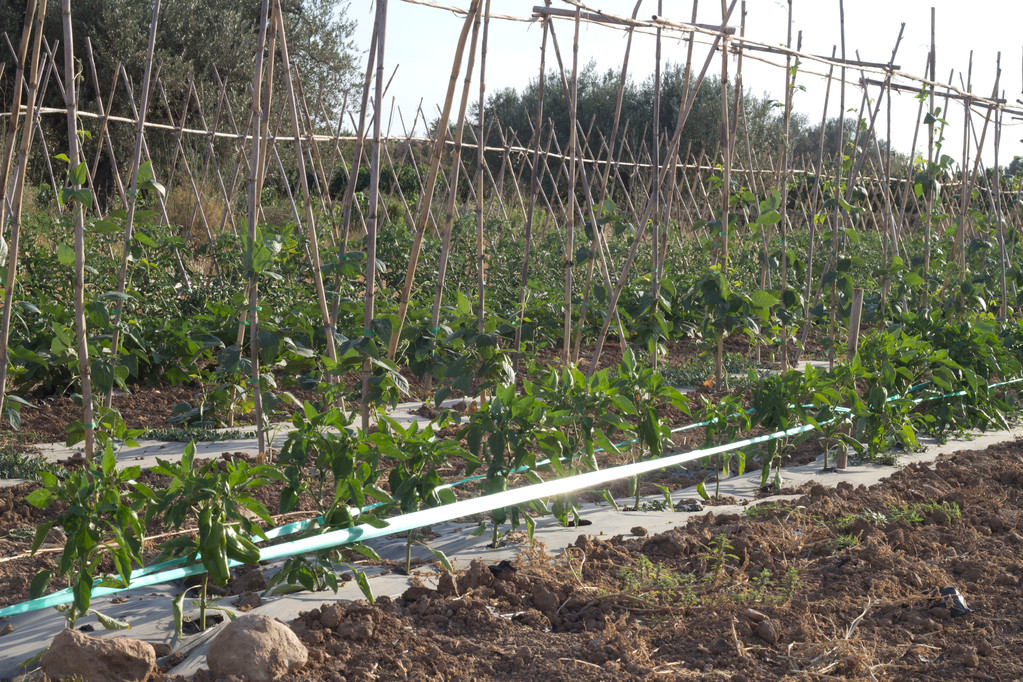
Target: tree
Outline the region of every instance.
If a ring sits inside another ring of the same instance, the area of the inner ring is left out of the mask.
[[[244,127],[258,29],[260,2],[231,0],[173,0],[162,2],[154,58],[154,70],[158,69],[174,117],[180,116],[189,79],[193,79],[211,127],[219,93],[215,73],[225,80],[239,127]],[[291,62],[297,67],[313,118],[320,120],[318,102],[322,102],[328,117],[336,122],[345,93],[355,87],[358,80],[357,55],[352,39],[355,23],[346,16],[348,0],[281,0]],[[141,84],[153,5],[142,0],[74,0],[72,7],[75,53],[83,68],[80,99],[90,110],[97,96],[87,59],[86,38],[91,41],[100,89],[104,98],[109,95],[119,62],[123,65],[136,91]],[[7,32],[12,42],[18,43],[24,12],[24,0],[9,0],[0,4],[0,32]],[[60,3],[50,1],[43,32],[52,47],[62,36]],[[118,82],[116,98],[109,113],[133,117],[123,80]],[[147,119],[154,121],[168,120],[158,88],[154,93]],[[62,107],[61,95],[51,82],[44,105]],[[284,105],[282,74],[274,77],[276,106]],[[6,69],[0,91],[8,97],[14,69]],[[119,149],[133,133],[119,127]],[[220,119],[219,129],[229,130],[225,112]],[[58,68],[63,64],[62,46],[55,55]]]
[[[620,82],[619,73],[612,69],[600,74],[592,61],[580,70],[578,88],[578,120],[588,132],[592,121],[593,127],[586,141],[591,153],[603,156],[601,135],[607,137],[612,126]],[[712,76],[704,80],[684,129],[680,147],[682,154],[691,145],[693,155],[698,158],[705,153],[713,159],[720,145],[720,78]],[[637,159],[644,156],[652,135],[654,92],[653,76],[649,76],[638,84],[630,77],[626,80],[619,135]],[[534,80],[520,92],[509,88],[491,94],[487,104],[486,118],[496,117],[506,129],[515,130],[520,144],[529,143],[538,97],[538,80]],[[759,158],[769,158],[777,153],[782,133],[781,117],[773,102],[765,97],[756,97],[747,91],[743,98],[751,146]],[[668,63],[662,72],[660,103],[661,139],[665,145],[674,131],[685,84],[685,68],[682,64]],[[553,71],[547,75],[544,106],[545,117],[553,121],[558,141],[564,149],[569,139],[568,105],[559,72]],[[740,158],[746,158],[744,137],[736,142]],[[735,98],[734,87],[729,83],[727,96],[730,102]],[[499,144],[496,131],[492,131],[488,144]]]
[[[1005,173],[1009,176],[1023,175],[1023,157],[1019,156],[1016,156],[1009,165]]]

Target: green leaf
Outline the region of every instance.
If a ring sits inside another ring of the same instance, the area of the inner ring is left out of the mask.
[[[97,234],[115,234],[123,231],[121,227],[109,220],[98,220],[93,223],[90,228],[90,231]]]
[[[43,595],[46,589],[49,585],[51,581],[53,573],[51,570],[42,570],[31,581],[29,594],[31,599],[35,599]]]
[[[102,469],[104,476],[109,477],[114,470],[116,462],[116,458],[113,452],[112,445],[107,443],[102,456]]]
[[[917,287],[924,284],[925,280],[922,276],[915,272],[906,272],[903,276],[903,282],[910,287]]]
[[[130,629],[131,625],[126,621],[120,620],[106,615],[94,610],[90,610],[91,613],[96,616],[101,625],[108,630],[115,630]]]
[[[9,405],[4,405],[2,412],[2,417],[7,420],[13,430],[20,431],[22,424],[21,416],[19,409],[8,404]]]
[[[759,308],[771,308],[779,303],[779,299],[767,292],[762,290],[757,290],[752,293],[750,299],[754,307]]]
[[[26,496],[26,501],[33,506],[40,508],[45,508],[49,506],[52,498],[52,494],[50,490],[40,488],[33,491]]]
[[[134,240],[143,245],[151,248],[155,248],[158,246],[156,242],[146,234],[141,231],[136,231],[133,236]]]
[[[355,579],[362,593],[371,604],[375,604],[375,599],[370,585],[364,572],[359,571],[355,573]]]
[[[49,647],[44,647],[43,649],[30,657],[18,663],[18,667],[27,669],[36,665],[47,651]]]
[[[73,248],[64,244],[58,245],[57,253],[58,259],[61,265],[70,266],[75,263],[75,252]]]
[[[113,365],[107,360],[96,360],[91,363],[91,372],[93,381],[96,388],[105,393],[110,391],[113,387],[115,378]]]
[[[757,224],[766,226],[773,225],[781,221],[781,216],[777,210],[770,210],[760,215],[757,219]]]
[[[428,549],[437,559],[446,571],[452,574],[454,570],[451,563],[445,553],[439,549],[435,549],[424,543],[418,543],[420,544]]]
[[[83,185],[87,183],[88,176],[87,171],[87,162],[84,161],[69,170],[68,178],[71,184],[76,185]]]
[[[602,497],[617,513],[621,513],[619,507],[610,491],[606,489],[602,491]]]
[[[706,490],[705,483],[705,479],[697,484],[697,492],[701,497],[702,499],[706,500],[710,500],[710,496],[708,494]]]
[[[176,596],[172,603],[173,617],[176,633],[180,638],[182,636],[183,620],[183,604],[188,591],[188,588]]]

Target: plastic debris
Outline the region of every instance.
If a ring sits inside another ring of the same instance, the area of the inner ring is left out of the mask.
[[[932,592],[931,595],[937,598],[932,602],[932,606],[943,606],[948,609],[952,617],[958,617],[970,614],[973,610],[966,603],[964,598],[955,586],[948,586]]]

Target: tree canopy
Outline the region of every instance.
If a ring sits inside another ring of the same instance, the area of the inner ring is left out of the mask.
[[[747,88],[743,93],[735,143],[736,161],[746,165],[752,153],[756,167],[770,166],[776,162],[784,130],[783,105],[765,94],[758,96]],[[578,80],[578,118],[587,136],[588,153],[607,157],[602,145],[612,129],[621,76],[614,70],[599,72],[592,61],[580,70]],[[646,154],[652,140],[655,80],[650,76],[638,83],[628,76],[625,84],[616,156],[625,144],[624,160],[629,160],[630,152],[638,161]],[[698,92],[690,115],[683,130],[680,152],[683,156],[688,148],[696,159],[705,154],[712,160],[719,156],[721,111],[721,82],[718,76],[707,77]],[[506,131],[513,131],[519,144],[529,144],[539,96],[539,81],[535,78],[522,91],[508,88],[497,91],[488,98],[485,114],[487,118],[496,118]],[[666,145],[674,131],[685,84],[685,66],[669,62],[662,71],[659,117],[662,145]],[[544,118],[552,123],[561,148],[567,148],[569,136],[569,108],[559,71],[551,71],[546,77],[544,100]],[[816,165],[821,124],[811,125],[805,116],[793,112],[790,125],[790,149],[797,164],[808,167]],[[826,121],[824,144],[825,159],[833,157],[840,149],[839,118]],[[846,142],[865,146],[868,138],[855,119],[847,119],[844,131]],[[734,115],[735,85],[730,82],[726,87],[730,116]],[[492,130],[488,139],[490,145],[500,145],[499,132]]]
[[[234,0],[175,0],[161,4],[154,60],[173,107],[184,97],[189,78],[193,78],[201,97],[213,107],[219,94],[215,73],[227,81],[230,94],[243,102],[251,79],[258,30],[260,3]],[[329,116],[336,117],[344,95],[357,79],[357,55],[353,42],[354,22],[346,17],[347,0],[281,0],[290,58],[298,70],[312,110],[317,110],[316,100],[320,97]],[[74,0],[72,14],[76,56],[86,69],[80,97],[84,103],[96,97],[86,60],[86,38],[91,40],[101,92],[107,97],[120,62],[137,88],[142,79],[153,4],[138,0]],[[0,3],[0,32],[6,32],[14,44],[18,43],[24,15],[24,2],[14,1]],[[48,2],[44,33],[51,47],[62,40],[61,11],[60,2]],[[158,94],[151,112],[157,119],[162,115]],[[123,82],[118,84],[120,110],[125,104]],[[8,69],[4,78],[8,85],[14,69]],[[57,54],[57,66],[62,66],[62,47]],[[49,103],[60,94],[51,88]],[[284,78],[274,78],[279,85]]]

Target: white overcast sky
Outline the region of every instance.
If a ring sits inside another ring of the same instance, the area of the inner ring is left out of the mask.
[[[999,88],[1011,103],[1021,98],[1023,87],[1023,3],[1018,0],[849,0],[845,1],[846,56],[873,62],[888,62],[903,22],[906,29],[895,62],[906,72],[923,77],[929,48],[931,7],[936,8],[937,80],[946,82],[952,69],[955,86],[965,79],[973,51],[972,91],[988,97],[994,85],[997,53],[1001,52],[1002,75]],[[444,96],[462,18],[448,11],[390,0],[385,50],[385,70],[388,76],[398,67],[388,93],[387,108],[393,101],[409,124],[421,99],[428,119],[434,119]],[[488,92],[507,87],[522,88],[538,73],[542,32],[539,24],[496,20],[491,20],[486,79]],[[839,0],[793,0],[793,45],[800,29],[803,34],[803,53],[830,55],[834,45],[840,47]],[[580,66],[593,59],[600,69],[620,69],[626,40],[623,31],[583,23],[580,35]],[[747,0],[746,37],[773,45],[783,45],[786,38],[787,4],[784,0]],[[785,70],[746,60],[743,66],[744,86],[755,93],[783,99]],[[910,93],[893,98],[893,146],[900,151],[909,152],[918,106]],[[824,79],[803,73],[798,77],[807,90],[796,94],[794,108],[818,123],[824,102]],[[370,0],[356,0],[348,6],[348,16],[358,22],[355,37],[364,61],[372,32],[375,3]],[[655,57],[653,37],[635,36],[629,70],[637,82],[653,72]],[[1004,165],[1023,152],[1023,122],[1007,117],[998,161]],[[963,105],[952,102],[947,117],[950,127],[944,151],[959,160],[962,154]],[[492,0],[492,13],[528,17],[543,0]],[[663,15],[670,20],[689,21],[692,10],[691,0],[663,0]],[[589,6],[623,16],[631,15],[634,0],[590,0]],[[662,42],[663,60],[685,62],[686,43],[676,38]],[[564,59],[569,60],[573,28],[570,19],[555,23]],[[720,23],[721,3],[704,0],[699,6],[698,22]],[[859,108],[862,91],[849,84],[846,95],[846,108]],[[643,0],[638,17],[648,18],[657,12],[657,0]],[[982,160],[989,165],[993,159],[993,131],[989,131]],[[833,88],[828,117],[838,116],[837,87]],[[693,61],[701,65],[708,47],[697,45]],[[470,0],[437,0],[441,4],[467,7]],[[391,125],[391,134],[402,134],[396,114]],[[806,62],[803,69],[823,71],[823,65]],[[740,10],[737,5],[730,24],[738,27]],[[979,136],[983,115],[973,117]],[[565,2],[553,0],[553,7],[572,8]],[[710,71],[720,73],[720,60],[715,60]],[[847,77],[854,82],[860,74],[850,69]],[[474,78],[472,98],[478,97],[478,82]],[[876,97],[879,89],[873,87],[869,96]]]

